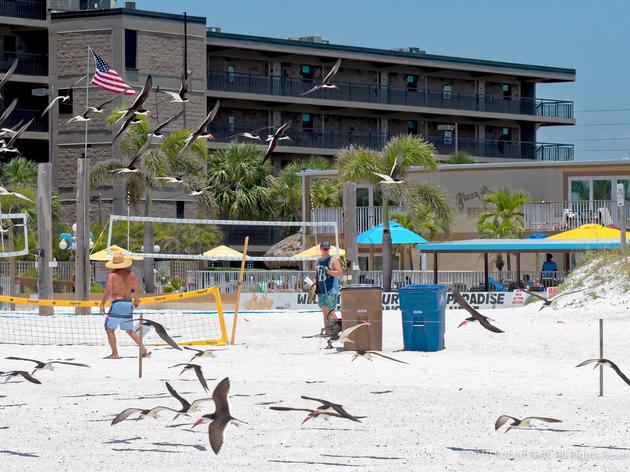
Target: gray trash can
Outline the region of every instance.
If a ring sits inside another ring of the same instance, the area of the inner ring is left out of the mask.
[[[372,350],[378,351],[382,350],[382,288],[370,285],[362,285],[358,284],[346,286],[341,289],[341,299],[342,329],[346,329],[357,324],[367,320],[371,322],[370,326],[361,328],[355,331],[351,334],[351,338],[355,343],[344,343],[344,349],[361,351]]]

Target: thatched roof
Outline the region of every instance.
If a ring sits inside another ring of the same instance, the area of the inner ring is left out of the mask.
[[[301,251],[302,251],[302,235],[298,232],[280,241],[271,247],[263,256],[285,257],[289,257],[294,255]],[[284,268],[301,268],[301,262],[281,261],[283,262],[265,262],[266,266],[271,269]]]

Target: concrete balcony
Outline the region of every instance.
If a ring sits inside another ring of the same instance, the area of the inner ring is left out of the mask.
[[[15,75],[48,77],[48,58],[46,54],[18,54],[4,53],[0,55],[0,73],[6,73],[17,57],[18,63],[15,73]]]
[[[46,20],[46,0],[2,0],[0,3],[0,16],[18,18],[37,20]]]
[[[457,148],[453,140],[449,142],[444,142],[443,136],[431,136],[427,139],[432,142],[436,148],[439,154],[450,155],[457,151],[461,152],[465,152],[473,156],[484,157],[516,159],[527,159],[543,161],[572,161],[574,158],[574,146],[570,144],[523,142],[500,140],[480,140],[465,138],[459,138]]]
[[[237,73],[207,70],[207,85],[209,90],[282,97],[294,97],[332,101],[364,103],[383,105],[402,106],[470,111],[499,114],[521,115],[544,118],[573,120],[574,113],[573,102],[566,101],[474,94],[378,85],[352,82],[336,81],[337,89],[323,89],[303,97],[302,95],[314,85],[313,81],[299,78]]]
[[[12,128],[21,122],[23,124],[32,118],[36,118],[35,119],[28,129],[26,133],[47,133],[49,128],[48,116],[40,117],[41,113],[41,110],[29,109],[24,109],[17,107],[7,119],[3,125],[3,127]]]
[[[575,228],[584,224],[594,223],[609,226],[619,227],[623,224],[630,229],[630,202],[626,201],[621,222],[616,201],[598,200],[591,201],[570,201],[538,202],[525,204],[523,208],[525,231],[562,231]]]

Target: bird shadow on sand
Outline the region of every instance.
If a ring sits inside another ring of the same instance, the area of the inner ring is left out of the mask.
[[[138,436],[136,437],[129,438],[123,439],[112,439],[103,443],[104,444],[124,444],[128,445],[133,441],[141,440],[142,438]]]
[[[304,427],[300,429],[307,430],[312,430],[333,431],[355,431],[353,432],[362,431],[367,431],[363,429],[342,428],[336,428],[316,427]]]
[[[583,430],[573,429],[548,428],[512,428],[515,429],[528,429],[533,431],[544,432],[553,432],[557,433],[574,432],[583,432]]]
[[[393,390],[384,390],[382,391],[372,391],[368,393],[373,394],[378,394],[376,395],[384,394],[393,393]]]
[[[378,456],[366,455],[343,455],[323,454],[319,455],[323,457],[334,458],[342,458],[363,459],[386,460],[402,460],[405,458],[399,457]]]
[[[165,394],[151,394],[134,397],[119,398],[114,400],[121,401],[132,401],[136,400],[153,399],[160,399],[171,398],[171,395],[167,393],[163,393]],[[182,394],[186,394],[183,391]]]
[[[203,452],[207,451],[206,447],[202,445],[196,444],[173,443],[166,442],[154,442],[149,444],[156,446],[175,447],[189,447]]]
[[[281,400],[278,401],[274,401],[262,402],[255,403],[255,405],[259,405],[264,406],[276,404],[284,402]]]
[[[19,407],[29,405],[25,403],[22,404],[14,404],[0,405],[0,409],[3,408]]]
[[[170,450],[154,448],[153,449],[149,448],[112,448],[112,451],[119,452],[145,452],[168,453],[181,453],[184,451]]]
[[[36,454],[32,453],[28,453],[16,451],[6,450],[0,450],[0,454],[12,455],[13,456],[28,457],[35,458],[40,457]]]
[[[73,395],[69,395],[59,397],[61,398],[78,398],[99,397],[112,396],[116,396],[120,394],[118,393],[100,393],[96,394],[86,393],[87,394]]]
[[[303,381],[307,384],[313,384],[326,383],[326,381],[322,380],[305,380],[307,381]]]
[[[250,397],[263,396],[267,394],[265,393],[259,393],[255,394],[234,394],[230,396],[232,397]]]
[[[603,446],[583,445],[573,444],[572,447],[588,448],[601,449],[615,450],[622,451],[630,451],[630,448],[619,447],[611,446]]]
[[[311,461],[303,461],[281,460],[268,460],[268,462],[275,463],[294,464],[317,465],[331,466],[354,467],[362,467],[365,465],[355,464],[351,464],[331,462]]]
[[[454,452],[470,452],[478,454],[489,455],[496,455],[497,453],[486,449],[480,448],[466,448],[452,447],[448,447],[446,448]]]
[[[0,427],[0,430],[10,429],[9,428],[8,426],[2,426],[4,427]]]
[[[117,415],[112,415],[108,418],[98,419],[93,419],[85,420],[85,422],[111,422],[116,416]]]

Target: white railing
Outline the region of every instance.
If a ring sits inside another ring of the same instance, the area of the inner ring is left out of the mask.
[[[356,211],[357,233],[365,231],[383,222],[382,217],[382,211],[383,207],[378,206],[376,207],[357,207]],[[338,208],[322,208],[312,209],[311,220],[317,222],[329,222],[336,221],[340,232],[344,231],[343,219],[344,217],[344,208],[336,207]],[[389,208],[390,216],[396,213],[403,213],[407,210],[402,207],[393,206]],[[330,231],[326,229],[313,227],[313,234],[329,233]]]
[[[560,231],[575,228],[583,224],[594,223],[601,224],[605,226],[613,225],[620,228],[622,223],[630,228],[630,202],[626,202],[624,209],[624,219],[620,222],[616,201],[597,200],[593,201],[564,201],[528,203],[523,206],[525,230],[540,231]]]
[[[289,292],[302,291],[303,281],[307,276],[312,279],[314,275],[312,271],[302,271],[271,270],[246,272],[243,288],[244,292]],[[566,277],[566,272],[521,271],[519,281],[516,271],[490,271],[489,276],[490,291],[503,291],[526,286],[542,288],[546,286],[555,286],[563,282]],[[235,271],[190,271],[187,279],[192,282],[189,286],[189,290],[211,287],[218,287],[222,293],[232,293],[236,292],[239,272]],[[438,271],[438,283],[448,285],[449,289],[455,287],[462,291],[485,291],[484,276],[484,271]],[[399,287],[410,284],[434,284],[434,271],[410,271],[393,271],[392,280],[392,287]],[[362,271],[357,282],[379,286],[382,286],[382,271]]]

